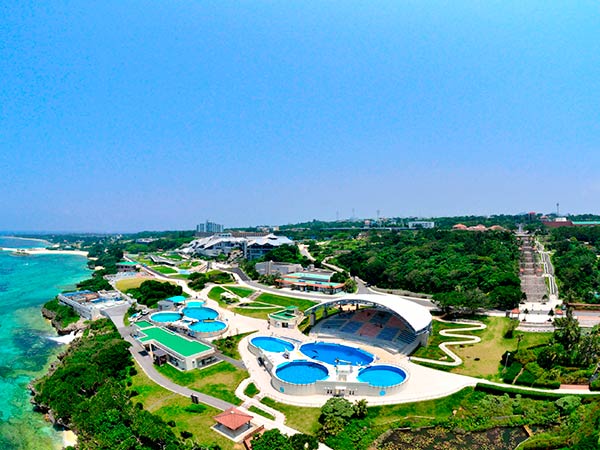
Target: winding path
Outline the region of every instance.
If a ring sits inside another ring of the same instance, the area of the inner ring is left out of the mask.
[[[458,355],[448,348],[450,346],[475,344],[481,341],[480,337],[472,335],[460,334],[462,332],[483,330],[488,327],[481,322],[473,321],[447,321],[439,319],[437,320],[444,323],[460,324],[469,325],[463,328],[443,329],[438,333],[442,336],[461,339],[441,343],[438,347],[448,356],[453,359],[450,361],[442,361],[425,358],[415,357],[411,357],[411,361],[417,361],[446,366],[454,367],[460,365],[463,361]]]

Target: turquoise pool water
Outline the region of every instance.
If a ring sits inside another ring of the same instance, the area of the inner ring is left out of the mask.
[[[321,364],[309,361],[292,361],[280,365],[276,370],[276,374],[281,380],[296,384],[311,384],[328,377],[328,369]]]
[[[193,319],[200,320],[210,320],[218,318],[218,313],[213,309],[205,307],[191,307],[187,306],[189,307],[184,308],[182,312],[186,316]]]
[[[397,367],[385,365],[374,365],[360,370],[357,379],[362,382],[366,382],[372,386],[383,387],[387,387],[399,384],[405,381],[407,376],[405,371]]]
[[[195,308],[197,307],[201,307],[203,306],[205,302],[203,301],[188,301],[187,303],[187,307]]]
[[[319,361],[334,365],[342,364],[359,365],[366,365],[372,363],[374,359],[373,355],[361,349],[340,344],[319,342],[303,344],[299,350],[306,356]]]
[[[251,342],[254,346],[266,351],[273,352],[282,353],[286,351],[291,351],[295,348],[293,344],[285,340],[273,337],[259,336],[252,339]]]
[[[179,296],[179,295],[177,296],[173,296],[166,299],[168,301],[170,301],[174,303],[182,303],[185,301],[185,297],[183,296]]]
[[[86,257],[70,255],[54,255],[14,256],[9,252],[0,251],[0,331],[0,444],[1,450],[52,449],[62,449],[62,437],[44,418],[42,414],[33,411],[27,386],[32,379],[43,375],[49,360],[65,347],[52,340],[57,334],[43,318],[40,311],[41,306],[60,292],[73,289],[76,283],[88,277],[91,272],[86,268]],[[44,247],[44,243],[33,241],[0,237],[0,247],[15,248]]]
[[[159,313],[155,313],[150,316],[150,320],[161,323],[172,322],[176,321],[181,319],[181,315],[180,313],[168,312],[157,312]]]
[[[210,321],[206,322],[197,322],[189,326],[190,329],[197,332],[213,332],[222,330],[226,328],[226,323],[219,321]]]

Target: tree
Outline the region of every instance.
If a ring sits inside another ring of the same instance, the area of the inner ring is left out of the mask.
[[[262,434],[257,434],[253,437],[252,442],[252,450],[295,450],[290,443],[288,437],[282,434],[279,429],[273,429],[267,431]]]
[[[295,434],[290,437],[289,441],[293,450],[314,450],[318,449],[319,443],[318,445],[318,441],[315,436],[304,434]]]
[[[368,402],[364,399],[359,399],[361,400],[357,400],[354,404],[354,414],[356,418],[360,419],[366,417],[368,412],[367,403]]]
[[[555,330],[553,335],[553,339],[564,347],[567,353],[571,353],[579,342],[581,334],[579,323],[577,319],[573,317],[572,309],[568,308],[565,317],[558,318],[554,320]]]
[[[332,397],[322,406],[321,411],[321,418],[324,420],[329,417],[339,417],[345,422],[349,421],[354,415],[354,408],[351,402],[343,398],[339,397]]]

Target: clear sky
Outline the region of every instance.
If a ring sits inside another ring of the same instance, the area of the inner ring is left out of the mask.
[[[559,200],[562,212],[600,212],[600,4],[596,1],[457,1],[247,1],[60,1],[3,0],[0,4],[0,230],[133,231],[143,229],[190,229],[207,218],[231,226],[273,224],[351,216],[374,217],[378,208],[383,216],[424,216],[552,211]]]

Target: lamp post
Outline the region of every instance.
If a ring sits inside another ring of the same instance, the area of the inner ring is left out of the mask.
[[[504,369],[503,372],[505,372],[506,371],[508,359],[511,353],[509,352],[508,351],[505,359]]]

